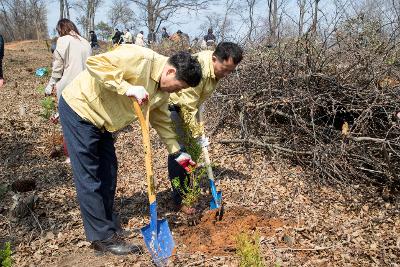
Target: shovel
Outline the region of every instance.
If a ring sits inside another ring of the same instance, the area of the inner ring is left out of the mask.
[[[139,105],[135,100],[133,103],[135,112],[138,118],[141,127],[145,156],[145,161],[148,195],[150,206],[150,223],[141,229],[142,234],[147,248],[150,253],[154,263],[158,266],[166,266],[168,259],[172,254],[175,246],[173,238],[166,219],[160,220],[157,219],[157,206],[155,189],[152,166],[151,151],[149,131],[149,108],[147,108],[146,117],[145,119]]]
[[[221,191],[217,191],[216,185],[215,184],[213,171],[211,166],[211,162],[209,157],[208,148],[203,146],[202,150],[205,162],[205,166],[207,170],[207,174],[209,179],[210,185],[210,190],[212,195],[212,199],[210,202],[210,209],[213,210],[218,209],[217,213],[216,214],[216,218],[218,221],[222,220],[223,212],[222,192]],[[198,116],[200,124],[204,125],[203,114],[203,108],[202,106],[199,110]],[[202,137],[204,140],[205,136],[204,131],[203,132]]]

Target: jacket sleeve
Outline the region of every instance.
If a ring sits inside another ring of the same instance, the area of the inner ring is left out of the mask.
[[[192,131],[193,137],[199,137],[203,132],[202,128],[198,122],[197,118],[197,114],[199,110],[200,105],[203,103],[206,98],[204,94],[204,81],[202,80],[200,84],[196,87],[185,89],[182,90],[180,94],[178,93],[180,100],[181,113],[187,113],[185,114],[181,114],[182,118]]]
[[[89,57],[86,63],[87,69],[90,74],[95,78],[97,82],[101,83],[106,89],[116,92],[121,95],[124,95],[128,89],[128,88],[133,86],[124,79],[129,71],[129,68],[137,67],[139,68],[143,65],[141,61],[144,60],[141,54],[136,54],[126,50],[118,48],[112,51],[94,56]],[[141,75],[145,75],[146,70],[147,69],[143,68]]]
[[[66,48],[61,46],[65,46],[65,44],[57,43],[57,45],[56,49],[53,54],[53,63],[52,70],[51,79],[56,81],[60,80],[63,74],[64,70],[64,59],[66,55],[65,56]]]
[[[168,109],[168,101],[165,101],[162,105],[152,110],[150,114],[149,120],[153,128],[155,129],[165,145],[166,145],[169,153],[174,153],[180,150],[180,146],[177,141],[177,136],[173,128],[173,125],[170,117],[170,113]]]

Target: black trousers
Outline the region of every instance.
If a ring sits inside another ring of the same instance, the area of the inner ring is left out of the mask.
[[[169,180],[171,181],[171,185],[173,190],[173,199],[176,205],[180,205],[182,201],[182,195],[185,194],[185,181],[189,181],[189,176],[183,167],[180,166],[175,159],[178,156],[170,155],[168,157],[168,170]],[[178,139],[183,140],[185,134],[183,130],[183,121],[179,114],[176,110],[170,110],[171,114],[171,120],[173,121],[177,135],[178,135]],[[172,180],[178,177],[180,186],[179,188],[174,187]],[[183,143],[180,143],[180,145],[183,149]]]
[[[86,236],[88,241],[102,240],[112,236],[120,228],[118,217],[113,211],[114,200],[117,181],[117,160],[114,147],[112,134],[106,131],[102,131],[89,122],[81,118],[61,97],[59,101],[59,113],[64,136],[71,161],[77,195]]]

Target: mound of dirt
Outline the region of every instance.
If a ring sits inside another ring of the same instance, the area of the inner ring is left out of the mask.
[[[225,255],[234,253],[236,249],[236,237],[243,232],[253,232],[257,231],[261,236],[270,236],[275,234],[275,229],[281,227],[285,224],[283,220],[272,218],[268,218],[266,214],[261,212],[255,212],[242,208],[231,209],[226,210],[221,221],[216,221],[215,216],[215,211],[207,211],[196,226],[181,226],[176,231],[182,239],[181,242],[184,243],[189,251],[194,253],[199,251],[211,255]]]

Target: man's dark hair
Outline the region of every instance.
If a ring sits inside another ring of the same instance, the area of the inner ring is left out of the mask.
[[[176,79],[183,81],[191,87],[196,87],[200,82],[202,77],[202,73],[201,66],[196,57],[193,57],[190,53],[184,52],[178,52],[169,58],[168,61],[169,64],[176,68]]]
[[[213,54],[215,56],[221,61],[225,61],[230,59],[228,58],[232,58],[233,61],[235,65],[236,65],[241,62],[241,61],[243,57],[243,52],[242,48],[238,45],[234,43],[230,42],[222,42],[217,45],[217,46]]]

